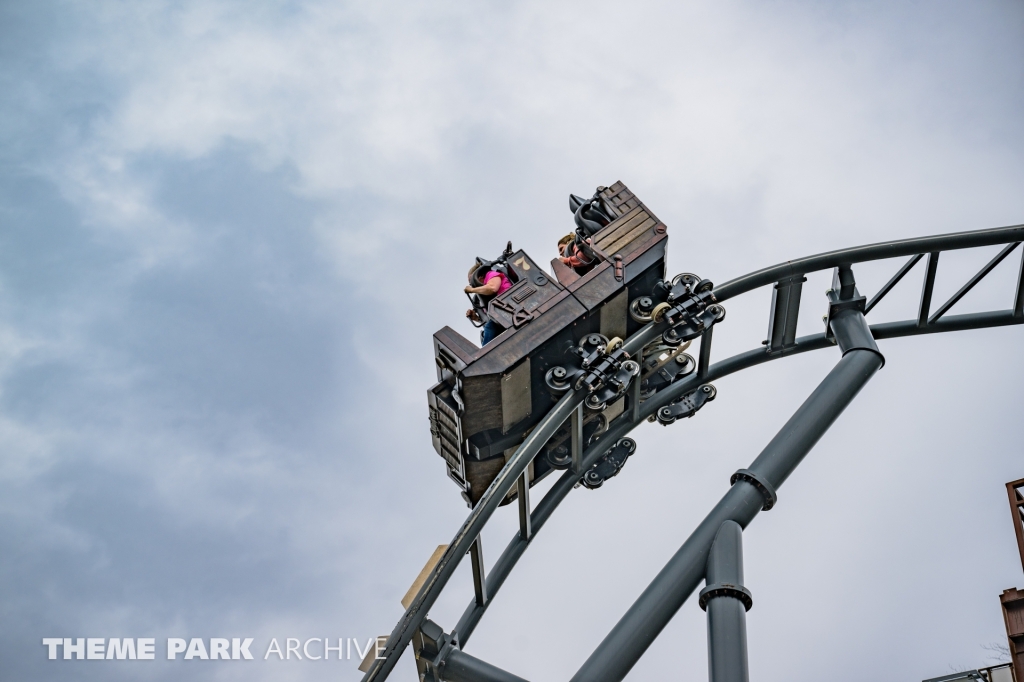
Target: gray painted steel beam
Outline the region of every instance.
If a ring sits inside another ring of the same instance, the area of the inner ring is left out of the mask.
[[[482,538],[478,535],[476,539],[470,547],[469,554],[471,555],[472,573],[474,586],[474,590],[476,603],[480,606],[485,606],[489,600],[486,588],[486,581],[485,570],[482,547]]]
[[[575,410],[570,418],[570,423],[571,435],[570,439],[571,453],[571,467],[574,473],[578,474],[582,473],[584,444],[583,441],[583,425],[584,419],[583,410],[583,406],[581,403]]]
[[[691,376],[664,389],[641,405],[639,418],[626,413],[612,423],[599,442],[586,449],[583,460],[583,470],[587,469],[619,439],[627,435],[661,407],[695,389],[702,383],[715,380],[763,363],[789,356],[833,346],[834,342],[821,333],[797,338],[795,346],[777,355],[768,355],[762,346],[710,365],[704,378]],[[921,329],[915,320],[879,324],[869,327],[875,340],[1010,325],[1024,324],[1024,317],[1015,317],[1012,310],[944,317],[935,324]],[[532,533],[536,534],[578,481],[580,477],[567,470],[556,482],[538,504],[531,515]],[[488,593],[493,598],[529,545],[517,533],[488,573]],[[468,605],[455,630],[459,634],[460,642],[465,645],[487,607],[477,607],[474,600]]]
[[[923,327],[928,324],[929,313],[940,252],[930,252],[928,256],[919,307],[918,320],[918,326]]]
[[[458,649],[451,649],[440,669],[442,682],[527,682],[526,680],[474,657]]]
[[[529,469],[527,469],[519,479],[517,483],[517,490],[518,506],[520,526],[520,538],[525,541],[528,541],[532,535],[529,484]]]
[[[1022,254],[1020,268],[1013,310],[1014,316],[1018,318],[1024,317],[1024,251]]]
[[[714,326],[707,328],[701,335],[697,373],[697,377],[702,378],[706,376],[709,367]]]
[[[792,346],[770,355],[759,348],[710,365],[710,342],[702,353],[703,365],[698,373],[663,390],[642,405],[621,415],[604,435],[602,441],[585,450],[580,467],[563,474],[529,517],[531,527],[527,539],[517,534],[484,581],[487,594],[494,596],[541,526],[578,481],[580,472],[593,464],[619,438],[627,434],[645,418],[703,383],[776,358],[822,348],[834,343],[824,333],[797,338]],[[582,397],[571,393],[564,397],[523,443],[486,491],[388,640],[383,662],[376,661],[362,681],[385,679],[458,564],[499,503],[515,484],[542,445],[582,401]],[[915,257],[867,304],[868,311],[911,269],[922,253],[1024,241],[1024,225],[875,244],[816,255],[769,267],[727,282],[714,291],[719,302],[773,282],[825,269],[861,262],[911,255]],[[1012,310],[944,317],[922,327],[920,319],[872,326],[869,333],[877,339],[1019,324],[1024,323],[1024,254]],[[624,349],[634,355],[665,330],[665,322],[648,324],[625,342]],[[464,632],[467,639],[487,607],[474,602],[460,620],[456,632]],[[850,353],[849,357],[860,356],[857,363],[881,363],[880,355],[871,361],[862,359],[871,352]],[[729,491],[757,488],[742,480]],[[843,359],[826,381],[845,363]],[[727,502],[728,493],[715,510]]]
[[[1024,225],[1012,226],[885,242],[833,251],[793,260],[756,271],[729,281],[715,288],[716,299],[721,302],[755,289],[789,277],[800,276],[838,266],[861,262],[908,256],[929,252],[952,250],[1024,241]]]
[[[639,422],[641,402],[641,396],[642,382],[639,377],[633,381],[629,394],[631,402],[631,408],[630,412],[632,421]],[[642,366],[642,355],[639,361]]]
[[[792,346],[795,342],[802,288],[802,284],[806,281],[806,277],[796,277],[777,282],[773,285],[770,312],[769,327],[767,339],[767,349],[769,353],[776,353],[788,347]]]
[[[909,259],[900,269],[878,292],[867,304],[864,313],[866,315],[878,304],[912,268],[923,258],[924,254],[917,254]]]
[[[741,480],[730,489],[707,517],[701,523],[594,652],[571,680],[575,682],[601,682],[622,680],[703,579],[708,553],[719,528],[724,521],[733,520],[745,527],[763,507],[763,498],[756,486]]]
[[[697,586],[704,575],[708,554],[718,530],[725,521],[732,520],[744,528],[762,508],[764,501],[761,491],[747,480],[736,482],[677,552],[573,677],[573,682],[616,682],[623,679]],[[882,356],[869,350],[850,349],[748,469],[777,489],[781,485],[882,364]]]
[[[1013,243],[1004,248],[977,273],[931,316],[927,323],[932,324],[940,318],[990,272],[1017,247],[1020,243]]]
[[[711,548],[706,569],[706,587],[701,593],[701,603],[706,606],[708,634],[708,661],[710,682],[749,682],[745,615],[749,604],[749,593],[743,585],[742,530],[735,521],[726,521],[720,528]]]
[[[838,250],[792,260],[747,274],[715,287],[715,298],[720,303],[752,290],[778,281],[840,266],[869,261],[910,256],[918,259],[926,253],[1019,242],[1024,242],[1024,224],[1004,227],[885,242]],[[634,354],[664,331],[667,326],[663,323],[648,325],[627,340],[624,347],[630,354]],[[1024,258],[1022,258],[1021,276],[1018,283],[1018,292],[1013,309],[1018,316],[1024,316]],[[903,272],[880,291],[867,306],[868,311],[907,273]],[[914,260],[905,266],[907,272],[915,264]]]
[[[1007,310],[957,315],[953,316],[947,315],[935,322],[925,327],[918,327],[916,321],[911,322],[907,321],[875,324],[871,326],[874,339],[879,340],[924,334],[958,331],[1022,324],[1024,320],[1013,315],[1013,311]]]
[[[569,391],[527,437],[491,483],[460,529],[389,637],[383,652],[383,658],[375,660],[370,669],[363,677],[363,682],[386,679],[439,595],[472,544],[480,534],[487,521],[521,476],[540,449],[583,400],[584,394]]]

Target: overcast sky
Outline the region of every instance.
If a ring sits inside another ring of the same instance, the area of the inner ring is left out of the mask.
[[[1002,2],[413,3],[275,2],[2,2],[0,18],[0,676],[7,680],[357,680],[356,661],[262,661],[271,638],[366,638],[390,632],[402,611],[399,600],[436,545],[448,542],[468,512],[430,444],[424,392],[434,380],[430,334],[448,323],[472,339],[461,288],[472,256],[494,257],[509,239],[543,263],[572,224],[566,198],[621,179],[670,227],[669,272],[694,272],[719,282],[787,259],[874,241],[1024,223],[1024,3]],[[880,342],[888,362],[780,491],[779,504],[745,532],[751,679],[761,682],[926,678],[994,663],[985,645],[1005,641],[997,594],[1024,581],[1002,484],[1023,476],[1024,327],[1012,327]],[[576,490],[540,533],[466,650],[533,681],[569,679],[725,490],[731,472],[747,466],[839,358],[824,349],[719,380],[717,400],[690,421],[637,429],[638,453],[599,491]],[[255,661],[48,661],[43,637],[155,637],[160,660],[166,637],[253,637]],[[706,680],[705,615],[691,599],[628,678]],[[767,331],[767,289],[731,301],[714,349],[717,358],[756,347]],[[1021,257],[1015,254],[954,311],[1008,309]],[[944,300],[998,249],[942,257],[935,300]],[[874,322],[912,317],[920,285],[915,273],[869,318]],[[451,629],[473,591],[464,566],[431,616]],[[820,331],[827,274],[805,286],[801,334]],[[513,511],[503,507],[483,537],[489,564],[515,532]],[[870,294],[900,266],[890,261],[855,271]],[[408,654],[391,679],[415,679]]]

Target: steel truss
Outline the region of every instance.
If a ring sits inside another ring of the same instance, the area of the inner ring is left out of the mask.
[[[718,304],[763,286],[773,285],[768,337],[762,347],[710,364],[713,326],[702,332],[697,371],[668,385],[614,420],[599,441],[585,448],[574,427],[573,464],[531,511],[525,473],[534,456],[567,419],[576,427],[588,387],[568,392],[533,430],[491,484],[430,573],[362,681],[378,682],[387,678],[405,648],[413,643],[426,680],[454,682],[524,682],[519,678],[462,651],[494,596],[551,514],[588,471],[639,424],[713,380],[768,361],[836,345],[842,352],[841,359],[751,465],[734,473],[730,488],[572,678],[574,682],[621,681],[691,594],[705,581],[698,602],[708,613],[709,675],[711,682],[745,682],[747,678],[745,614],[753,599],[742,583],[742,531],[760,511],[770,510],[777,500],[776,491],[884,362],[875,340],[1024,323],[1024,257],[1022,255],[1012,309],[960,315],[947,314],[956,303],[1024,241],[1024,225],[1007,227],[888,242],[829,252],[780,264],[738,278],[712,289]],[[942,252],[1003,244],[1005,248],[933,313],[932,298],[939,259]],[[426,617],[465,554],[472,554],[475,597],[449,634]],[[509,492],[518,485],[521,528],[486,575],[479,538],[485,524]],[[868,326],[865,316],[923,259],[925,264],[918,314],[914,319]],[[834,270],[825,333],[795,337],[802,285],[808,273]],[[857,291],[852,265],[908,255],[909,259],[869,301]],[[675,322],[664,319],[651,323],[626,340],[623,349],[636,356]]]

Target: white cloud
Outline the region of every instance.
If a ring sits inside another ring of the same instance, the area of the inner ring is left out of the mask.
[[[826,223],[830,229],[860,229],[879,236],[908,221],[939,213],[952,226],[1002,217],[992,207],[1013,193],[1020,170],[1012,154],[994,139],[982,145],[959,124],[974,86],[944,82],[950,60],[912,52],[892,39],[883,20],[848,11],[830,16],[809,8],[638,4],[625,13],[616,5],[525,5],[503,8],[382,3],[369,8],[327,3],[259,10],[230,2],[137,6],[108,5],[87,20],[103,37],[84,32],[71,41],[64,67],[98,74],[116,83],[109,109],[59,163],[63,188],[101,224],[132,226],[141,247],[178,259],[192,247],[189,227],[164,219],[146,202],[150,190],[128,169],[133,158],[155,154],[197,159],[229,140],[240,140],[252,150],[252,162],[266,169],[284,163],[299,171],[294,191],[343,207],[346,190],[373,197],[389,215],[357,225],[334,216],[333,248],[340,256],[380,258],[388,242],[403,238],[429,250],[434,232],[412,228],[411,205],[423,205],[463,239],[477,227],[474,194],[501,181],[512,195],[502,201],[505,229],[529,219],[534,194],[574,176],[587,183],[610,174],[655,192],[662,213],[686,216],[695,201],[761,193],[747,228],[792,242],[817,237],[801,225]],[[952,40],[981,40],[942,26]],[[945,117],[930,112],[935,100],[951,110]],[[906,20],[895,11],[887,17],[895,23]]]
[[[331,417],[319,417],[317,451],[303,464],[305,442],[266,439],[258,419],[242,409],[206,415],[162,384],[145,393],[142,370],[108,348],[82,348],[75,331],[50,351],[94,370],[128,406],[118,424],[80,425],[64,438],[102,447],[97,458],[152,477],[153,494],[170,519],[195,524],[214,517],[242,525],[248,514],[271,515],[306,571],[323,565],[351,573],[329,603],[352,605],[348,622],[391,627],[384,596],[456,526],[463,511],[427,444],[422,394],[431,376],[428,335],[447,322],[467,333],[459,291],[468,258],[497,251],[509,237],[543,261],[569,224],[564,195],[622,178],[671,226],[670,267],[724,279],[790,257],[869,241],[1021,222],[1020,92],[998,86],[1020,70],[1019,8],[997,5],[876,5],[584,3],[304,5],[196,2],[73,4],[74,28],[49,50],[51,74],[97,84],[96,108],[30,165],[44,169],[102,240],[132,248],[133,258],[116,273],[119,285],[75,319],[105,319],[142,274],[203,264],[226,227],[169,215],[151,164],[201,162],[234,143],[256,171],[291,170],[276,181],[314,207],[310,219],[290,227],[296,239],[310,232],[338,275],[337,282],[293,283],[271,249],[263,254],[274,276],[253,277],[275,309],[329,310],[338,300],[354,305],[337,314],[338,341],[352,341],[323,372],[332,387],[366,381]],[[565,648],[533,646],[521,669],[498,625],[480,629],[473,646],[524,674],[573,671],[723,486],[730,470],[746,465],[834,359],[823,357],[724,381],[718,402],[688,424],[641,435],[644,454],[660,466],[636,463],[596,496],[560,512],[529,560],[489,616],[525,633],[552,602],[566,611],[547,615],[537,632],[556,639],[582,614],[584,633],[565,636]],[[825,556],[803,537],[843,523],[852,545],[900,550],[894,536],[869,544],[902,509],[912,472],[894,466],[881,483],[855,468],[857,436],[872,446],[871,465],[887,467],[884,447],[927,470],[949,419],[935,415],[961,398],[972,404],[962,413],[989,431],[992,449],[1015,438],[1011,427],[985,416],[1020,397],[992,357],[1013,357],[1017,335],[993,333],[983,341],[920,340],[920,357],[894,342],[883,385],[906,421],[866,408],[856,414],[885,430],[864,435],[848,425],[784,492],[812,518],[761,519],[751,541],[772,616],[751,616],[751,630],[778,646],[751,645],[763,676],[814,677],[813,665],[783,667],[801,654],[781,633],[793,631],[825,648],[842,639],[835,629],[818,627],[820,604],[785,593],[799,588],[770,560],[774,533],[814,589],[826,589],[825,573],[852,580],[873,561],[829,539]],[[886,607],[901,582],[893,580],[864,599],[843,595],[852,650],[869,651],[907,605]],[[685,657],[687,669],[703,675],[701,625],[691,612],[671,627],[638,674],[659,675]],[[754,346],[765,331],[762,304],[734,303],[719,348]],[[44,432],[0,420],[0,438],[19,453],[12,461],[37,461],[55,447]],[[1003,476],[1012,457],[1001,451],[977,455],[978,491]],[[929,479],[946,502],[971,467],[953,462]],[[994,395],[958,396],[960,366],[991,378]],[[866,489],[863,515],[850,519],[841,473]],[[884,664],[916,675],[923,655],[886,649]],[[357,434],[335,464],[326,456],[348,428]],[[982,619],[978,606],[955,635],[967,642]],[[879,664],[843,653],[848,670],[871,671]],[[609,610],[575,598],[608,589]],[[933,585],[950,586],[960,574],[938,569]],[[591,569],[605,564],[617,571],[611,586]],[[921,558],[901,556],[896,570],[922,567]],[[20,330],[11,337],[9,362],[18,362]],[[146,464],[132,459],[140,448],[161,455]],[[933,622],[927,630],[933,658],[940,637]],[[27,106],[60,108],[53,100],[33,99]],[[198,360],[188,371],[217,374]],[[280,626],[296,617],[273,612]],[[490,558],[504,542],[495,532]],[[921,551],[938,562],[933,544]]]

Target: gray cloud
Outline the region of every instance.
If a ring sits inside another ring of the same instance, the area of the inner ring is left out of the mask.
[[[0,430],[1,656],[11,677],[38,679],[357,679],[353,663],[47,662],[42,636],[253,636],[260,656],[271,637],[362,637],[388,632],[401,612],[398,600],[434,546],[448,541],[466,513],[428,442],[423,393],[433,378],[429,334],[448,323],[470,336],[459,291],[469,258],[498,251],[508,238],[543,260],[570,225],[564,196],[621,178],[671,227],[670,268],[723,280],[784,259],[858,243],[1021,222],[1024,14],[1016,3],[788,3],[491,5],[278,3],[58,3],[0,6]],[[863,678],[877,673],[916,680],[987,661],[982,645],[1002,637],[996,594],[1020,579],[1001,486],[1019,475],[1020,332],[1013,328],[886,342],[887,365],[780,492],[781,503],[747,531],[748,580],[757,603],[749,618],[752,670],[763,679]],[[718,400],[686,424],[638,429],[640,451],[623,474],[597,492],[575,492],[538,538],[474,637],[469,651],[534,680],[569,678],[723,491],[733,470],[747,465],[837,359],[825,350],[721,380]],[[639,679],[706,675],[703,613],[688,603],[630,676]],[[715,354],[745,351],[764,338],[766,292],[732,302]],[[1015,276],[1012,257],[960,307],[1004,306]],[[944,260],[937,295],[948,295],[989,256],[988,252]],[[467,575],[431,616],[451,628],[469,597]],[[806,287],[801,333],[817,331],[824,279]],[[877,311],[885,320],[907,316],[917,294],[912,282]],[[504,509],[485,538],[492,561],[515,526]],[[879,286],[898,265],[887,262],[858,272],[866,290]],[[411,676],[412,663],[401,661],[396,680]]]

